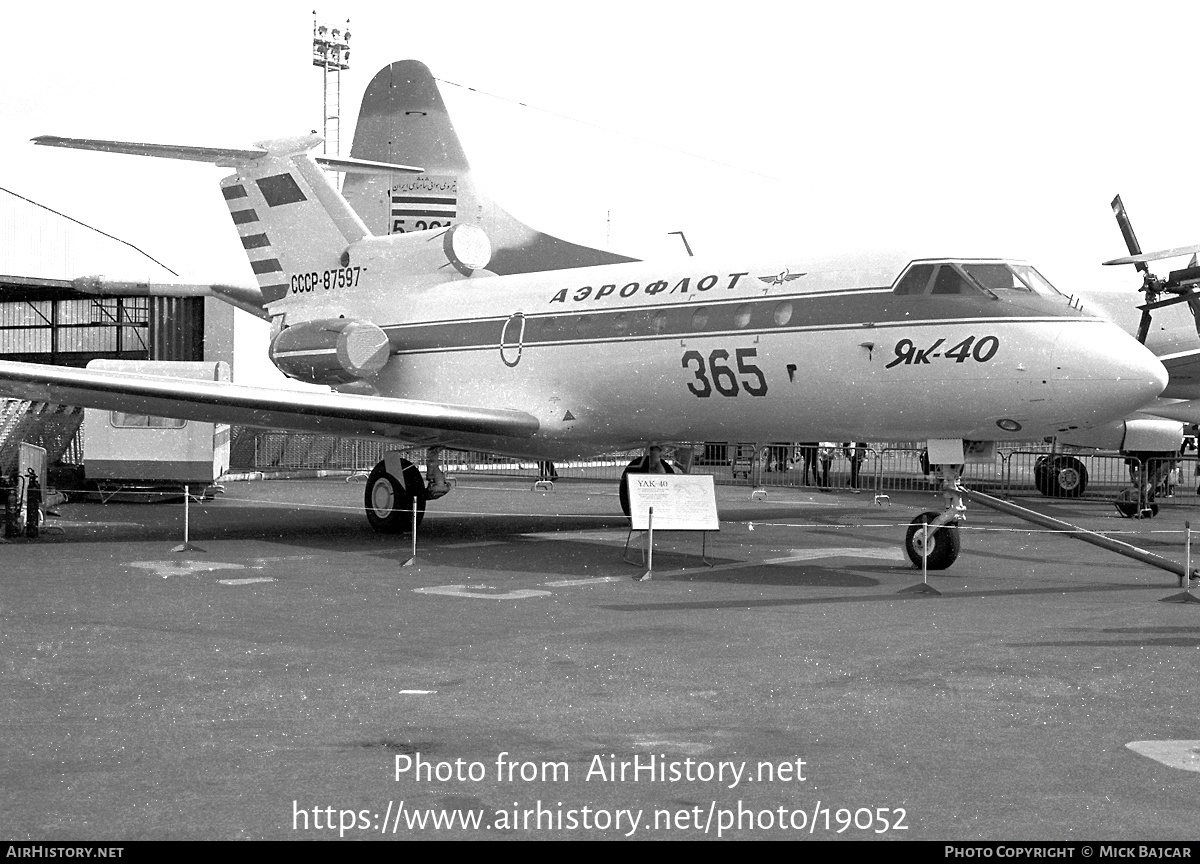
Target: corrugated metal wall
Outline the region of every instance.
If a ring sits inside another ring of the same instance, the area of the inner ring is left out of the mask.
[[[149,360],[204,361],[204,298],[192,297],[151,297],[149,320]]]

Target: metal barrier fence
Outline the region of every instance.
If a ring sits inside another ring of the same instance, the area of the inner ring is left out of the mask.
[[[1145,464],[1113,453],[1052,453],[1049,447],[1025,446],[999,451],[991,463],[965,465],[962,478],[970,487],[1004,495],[1046,495],[1050,497],[1080,497],[1086,500],[1111,500],[1131,486],[1131,469],[1137,472],[1163,470],[1165,481],[1155,493],[1158,505],[1195,505],[1200,497],[1200,459],[1196,456],[1147,460]],[[253,436],[253,448],[239,447],[243,455],[232,470],[339,470],[368,473],[388,450],[399,449],[413,464],[425,465],[426,448],[397,448],[391,442],[242,429],[239,436]],[[749,445],[695,444],[676,447],[677,461],[690,462],[690,473],[711,474],[719,485],[778,488],[819,488],[826,483],[825,468],[818,455],[805,466],[805,449],[799,445],[772,444],[755,450]],[[893,491],[936,491],[941,488],[936,473],[926,473],[922,448],[914,445],[874,444],[864,447],[856,488],[881,495]],[[476,473],[537,479],[539,463],[482,453],[442,450],[442,467],[449,473]],[[596,458],[554,463],[559,477],[617,482],[627,464],[642,454],[642,450],[613,452]],[[852,466],[844,449],[839,445],[828,460],[828,489],[851,488]],[[1082,490],[1049,488],[1046,479],[1049,466],[1073,469],[1065,475],[1083,478]]]
[[[427,458],[427,447],[399,447],[392,442],[292,433],[254,431],[249,465],[244,457],[231,466],[231,470],[342,470],[354,473],[370,471],[390,451],[396,451],[416,465],[423,466]],[[538,461],[514,459],[487,453],[442,449],[440,458],[443,470],[449,473],[473,473],[536,478],[540,471]],[[605,455],[594,459],[554,463],[560,476],[617,481],[628,462],[640,455],[641,451]]]

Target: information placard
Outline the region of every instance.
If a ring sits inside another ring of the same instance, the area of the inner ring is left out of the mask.
[[[633,530],[645,530],[649,528],[649,509],[653,507],[653,527],[655,531],[719,531],[719,521],[716,507],[714,478],[710,475],[627,474],[632,524]]]

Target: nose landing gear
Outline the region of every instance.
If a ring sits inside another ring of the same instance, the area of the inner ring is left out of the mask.
[[[946,502],[946,509],[940,513],[933,511],[922,513],[913,520],[906,533],[905,550],[911,562],[918,568],[925,567],[930,570],[943,570],[951,566],[957,558],[960,550],[959,522],[965,519],[966,508],[963,489],[959,481],[960,465],[935,465],[930,468],[935,469],[942,483],[942,489]]]

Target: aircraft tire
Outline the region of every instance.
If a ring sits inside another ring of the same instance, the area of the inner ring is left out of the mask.
[[[944,570],[951,566],[957,558],[960,550],[960,534],[957,523],[953,522],[938,528],[931,537],[931,545],[928,551],[926,565],[928,570]],[[921,541],[917,536],[923,534],[921,526],[933,521],[940,514],[935,511],[929,511],[919,515],[910,523],[905,540],[905,551],[916,568],[922,568],[922,556]]]
[[[1035,463],[1034,472],[1035,486],[1045,497],[1072,498],[1081,496],[1086,489],[1089,479],[1086,467],[1081,461],[1073,457],[1041,457]]]
[[[1120,496],[1114,501],[1115,506],[1119,513],[1125,518],[1133,518],[1138,516],[1139,510],[1138,503],[1132,496],[1122,492]],[[1157,502],[1149,502],[1147,509],[1142,514],[1144,518],[1152,518],[1158,515],[1160,508]]]
[[[411,531],[413,502],[416,498],[417,526],[423,519],[426,503],[424,492],[424,482],[419,470],[407,460],[401,460],[404,485],[386,471],[385,461],[381,461],[375,466],[368,478],[364,495],[364,507],[369,524],[377,533],[392,534],[403,534]],[[410,494],[409,490],[417,490],[417,495]]]

